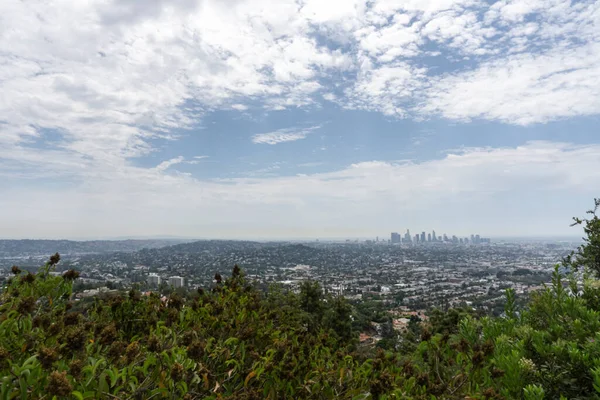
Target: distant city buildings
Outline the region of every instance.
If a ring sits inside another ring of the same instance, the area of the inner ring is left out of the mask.
[[[423,232],[412,237],[408,228],[403,236],[396,232],[392,232],[389,243],[394,244],[429,243],[438,243],[443,242],[457,244],[472,244],[476,245],[481,244],[487,244],[491,243],[491,239],[482,237],[478,234],[472,234],[470,238],[460,238],[456,235],[448,236],[447,234],[437,237],[435,230],[430,233]]]
[[[114,289],[139,288],[138,284],[147,281],[150,285],[147,290],[167,296],[174,288],[179,292],[198,288],[209,289],[214,286],[215,273],[227,274],[232,266],[239,263],[248,278],[265,287],[276,282],[295,291],[302,282],[309,280],[319,282],[326,292],[340,294],[350,300],[379,302],[388,309],[403,307],[405,311],[425,311],[432,307],[440,308],[469,306],[497,315],[503,313],[506,300],[504,293],[506,288],[513,288],[517,296],[525,296],[552,279],[552,272],[556,262],[572,251],[578,243],[537,241],[511,242],[500,240],[488,245],[490,239],[474,233],[472,241],[470,235],[455,235],[449,230],[447,243],[433,231],[422,240],[422,231],[416,237],[404,228],[396,228],[393,246],[390,234],[378,243],[375,237],[366,241],[313,241],[302,243],[264,243],[228,241],[202,241],[186,245],[184,249],[170,246],[151,252],[120,253],[118,260],[113,255],[104,253],[75,258],[81,277],[91,290],[76,293],[77,298],[99,296]],[[9,269],[16,259],[5,264],[5,280],[12,276]],[[62,262],[70,262],[66,256]]]
[[[175,288],[179,288],[184,286],[184,278],[179,276],[171,276],[173,277],[169,277],[169,285],[174,287]]]
[[[161,279],[159,275],[155,273],[150,273],[147,277],[147,282],[149,286],[156,287],[160,285],[161,281]]]
[[[162,280],[160,276],[156,273],[150,273],[147,277],[147,281],[148,285],[152,287],[157,287],[161,285]],[[168,278],[168,284],[175,288],[179,288],[184,287],[184,278],[179,276],[172,276]]]

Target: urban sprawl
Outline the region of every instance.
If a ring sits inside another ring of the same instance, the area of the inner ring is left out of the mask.
[[[404,329],[411,315],[425,316],[432,308],[471,307],[496,316],[502,313],[505,300],[505,289],[512,288],[521,299],[550,281],[553,268],[579,243],[567,241],[495,241],[475,235],[468,238],[422,233],[413,237],[408,230],[402,239],[395,231],[388,240],[371,239],[367,240],[295,242],[201,241],[177,244],[152,242],[150,247],[144,241],[128,243],[124,252],[122,243],[115,252],[111,243],[90,245],[91,249],[76,242],[62,242],[62,259],[55,274],[73,268],[81,272],[76,287],[76,300],[122,289],[135,289],[142,292],[155,291],[165,294],[173,290],[190,291],[213,286],[215,274],[219,273],[226,277],[236,263],[254,284],[265,289],[273,284],[295,291],[304,280],[317,281],[326,293],[343,296],[353,303],[376,302],[393,316],[395,329]],[[10,278],[10,266],[14,264],[33,271],[43,262],[46,256],[34,250],[36,242],[0,241],[0,262],[4,279]]]

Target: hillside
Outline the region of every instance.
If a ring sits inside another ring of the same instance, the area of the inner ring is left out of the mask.
[[[217,273],[214,284],[185,298],[176,292],[167,298],[135,290],[85,303],[71,301],[72,286],[79,273],[70,269],[61,276],[50,275],[60,261],[57,253],[34,275],[13,267],[14,276],[0,294],[0,398],[41,399],[59,398],[72,399],[144,399],[148,398],[221,399],[520,399],[597,398],[600,392],[600,283],[590,275],[599,272],[600,222],[595,214],[580,222],[586,229],[587,241],[564,266],[588,271],[578,282],[576,272],[564,277],[556,267],[551,285],[533,296],[525,309],[515,310],[514,293],[508,290],[504,317],[476,319],[464,312],[433,313],[428,323],[411,322],[408,332],[399,337],[389,336],[390,344],[378,348],[359,344],[355,310],[344,299],[324,295],[317,284],[305,282],[297,294],[273,288],[264,292],[250,286],[237,266],[226,280]]]
[[[85,241],[57,240],[39,240],[23,239],[21,240],[0,240],[0,257],[20,257],[24,255],[45,255],[57,252],[64,255],[72,255],[95,254],[118,252],[132,252],[147,248],[148,249],[173,245],[182,242],[179,240],[155,239],[137,240],[119,240],[111,241],[107,240]]]

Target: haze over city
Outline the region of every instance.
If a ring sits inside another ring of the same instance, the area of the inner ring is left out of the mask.
[[[460,237],[539,236],[581,236],[581,230],[569,227],[570,219],[588,209],[600,183],[600,137],[598,133],[600,106],[600,3],[595,1],[521,0],[490,2],[473,0],[394,1],[390,0],[174,1],[1,1],[0,10],[0,238],[69,238],[168,237],[254,239],[389,237],[390,232],[439,232]]]

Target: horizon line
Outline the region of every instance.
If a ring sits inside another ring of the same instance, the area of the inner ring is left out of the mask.
[[[259,237],[254,238],[244,237],[202,237],[180,236],[166,236],[133,236],[111,237],[64,238],[52,238],[40,237],[18,238],[0,237],[1,241],[22,241],[26,240],[53,241],[90,242],[97,241],[136,241],[153,240],[174,241],[178,240],[191,241],[254,241],[258,242],[265,241],[278,241],[282,242],[289,241],[322,241],[371,240],[375,241],[378,236],[345,236],[319,237],[315,236],[311,237]],[[566,235],[500,235],[494,236],[490,235],[480,236],[494,240],[523,239],[536,240],[560,239],[581,240],[584,239],[577,235]],[[389,234],[380,238],[378,242],[387,242]],[[470,237],[470,235],[454,235],[459,238]]]

